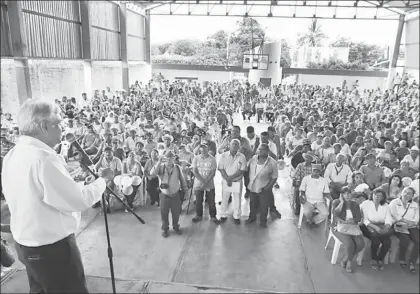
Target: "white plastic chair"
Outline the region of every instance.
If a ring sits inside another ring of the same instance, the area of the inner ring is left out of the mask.
[[[331,238],[334,238],[334,246],[332,255],[331,260],[331,264],[336,264],[337,262],[338,256],[342,242],[334,235],[332,229],[333,231],[332,223],[333,225],[333,217],[331,214],[331,224],[327,241],[325,248],[325,250],[327,249],[330,242]],[[361,265],[361,260],[363,259],[364,249],[358,253],[357,259],[357,263],[358,265]],[[360,264],[359,264],[359,260],[360,260]]]
[[[298,222],[298,226],[297,226],[300,230],[303,221],[303,217],[304,215],[303,210],[303,206],[301,203],[300,213]],[[326,219],[325,222],[325,231],[327,231],[328,227],[328,219]],[[326,198],[326,203],[329,208],[330,204],[331,200],[328,198]]]

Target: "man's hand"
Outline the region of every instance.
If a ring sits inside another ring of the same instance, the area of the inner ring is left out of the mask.
[[[232,186],[232,182],[231,181],[227,181],[227,186],[230,187]]]
[[[305,204],[307,200],[306,201],[306,196],[303,194],[301,194],[300,197],[300,202],[301,204]]]

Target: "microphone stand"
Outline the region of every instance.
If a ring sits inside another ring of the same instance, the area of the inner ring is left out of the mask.
[[[115,281],[113,261],[113,256],[110,238],[108,222],[107,213],[107,207],[105,197],[103,192],[102,197],[102,206],[104,213],[104,217],[106,233],[108,249],[108,255],[110,267],[111,279],[113,291],[114,294],[116,293]],[[64,137],[71,145],[71,146],[75,147],[81,156],[80,165],[84,167],[95,179],[100,177],[89,168],[92,163],[89,157],[84,150],[79,144],[74,134],[69,133]],[[125,208],[139,220],[143,225],[146,222],[139,216],[117,195],[106,185],[106,190],[125,206]]]
[[[106,233],[108,249],[107,249],[110,267],[111,279],[113,293],[116,294],[115,278],[114,274],[113,255],[110,239],[109,228],[107,216],[107,207],[104,192],[102,195],[102,208],[104,212],[104,218]],[[107,186],[106,185],[106,190],[110,193],[119,201],[124,205],[126,209],[132,213],[142,224],[145,224],[145,221],[139,216],[118,196]],[[80,164],[84,167],[85,167],[88,172],[97,179],[99,176],[91,170],[87,164],[81,162]]]

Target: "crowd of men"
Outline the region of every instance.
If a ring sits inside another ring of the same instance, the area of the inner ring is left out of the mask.
[[[395,90],[368,89],[360,90],[357,81],[349,87],[346,82],[340,87],[301,85],[275,85],[268,87],[237,81],[203,83],[165,80],[161,77],[145,84],[137,82],[127,91],[96,90],[92,96],[84,92],[80,98],[63,97],[54,101],[62,111],[63,141],[66,133],[74,134],[99,173],[112,172],[113,177],[124,174],[135,175],[144,178],[151,205],[159,205],[161,209],[163,237],[169,236],[169,211],[172,215],[172,227],[176,233],[181,234],[178,222],[182,202],[188,199],[191,188],[195,196],[196,216],[191,220],[198,223],[203,217],[203,201],[208,205],[211,220],[219,225],[228,219],[228,205],[232,202],[234,224],[240,224],[242,194],[249,201],[250,213],[246,223],[255,222],[259,213],[259,227],[266,228],[268,212],[274,218],[282,217],[275,205],[273,189],[277,188],[278,171],[283,168],[286,158],[290,158],[295,172],[293,184],[296,189],[296,197],[292,198],[297,215],[302,203],[310,228],[328,218],[329,210],[317,204],[327,191],[333,199],[337,199],[343,186],[354,184],[353,172],[361,169],[363,176],[361,182],[367,185],[363,198],[368,198],[370,192],[387,182],[391,175],[398,174],[411,186],[419,173],[419,91],[417,83],[404,79]],[[1,135],[3,156],[12,148],[20,133],[11,114],[2,114]],[[257,122],[264,121],[269,123],[268,129],[258,135],[251,125],[245,131],[233,123],[233,116],[237,111],[245,121],[255,115]],[[75,155],[70,145],[64,142],[57,149],[68,161]],[[223,187],[218,219],[215,199],[215,185]],[[307,177],[317,172],[326,181],[325,185],[314,178]],[[131,207],[137,190],[125,199]],[[221,172],[221,182],[215,182],[215,172]],[[89,173],[76,176],[81,182]]]

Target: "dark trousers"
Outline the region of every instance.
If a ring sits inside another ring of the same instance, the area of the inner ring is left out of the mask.
[[[360,227],[364,236],[371,240],[371,250],[372,260],[379,261],[383,261],[384,258],[388,252],[391,246],[391,240],[389,236],[372,235],[372,234],[364,224]],[[381,247],[379,251],[379,249],[380,245]]]
[[[172,225],[175,230],[179,229],[179,220],[181,209],[181,196],[180,192],[178,192],[170,196],[160,193],[160,205],[162,225],[162,230],[165,231],[169,230],[169,213],[171,210],[172,218]]]
[[[271,193],[262,191],[263,192],[258,193],[250,192],[250,210],[249,219],[253,219],[252,220],[256,219],[257,213],[259,209],[260,217],[260,224],[266,224],[267,220],[268,211],[270,200],[270,194]]]
[[[134,208],[133,206],[133,202],[137,192],[140,186],[141,185],[136,185],[138,186],[133,186],[133,192],[129,195],[125,195],[126,200],[128,205],[130,208]]]
[[[157,177],[155,177],[151,179],[147,179],[147,184],[146,189],[150,196],[152,203],[156,202],[159,203],[159,193],[158,191],[159,181]]]
[[[249,191],[248,187],[250,179],[249,176],[249,170],[245,170],[247,171],[244,171],[243,175],[245,190],[246,188],[246,193],[249,194]]]
[[[271,121],[269,122],[274,123],[274,113],[270,112],[268,112],[267,111],[266,116],[267,121]]]
[[[262,118],[262,116],[264,112],[264,110],[262,109],[257,109],[257,122],[259,123]]]
[[[88,293],[81,256],[73,233],[67,237],[55,243],[37,247],[28,247],[16,243],[16,248],[19,260],[26,266],[27,273],[30,289],[30,293]]]
[[[419,255],[419,229],[415,228],[411,229],[408,229],[409,233],[410,234],[406,234],[397,232],[395,234],[399,239],[400,240],[399,247],[399,257],[400,261],[405,261],[406,259],[407,250],[410,242],[410,239],[414,244],[414,246],[411,252],[410,259],[409,257],[409,262],[415,264]]]
[[[215,194],[215,189],[211,189],[210,191],[206,191],[196,190],[194,191],[196,198],[196,215],[202,217],[203,215],[203,209],[204,191],[206,196],[206,201],[208,205],[209,209],[209,214],[211,218],[216,217],[216,213]]]
[[[253,114],[253,112],[251,111],[242,111],[243,120],[247,119],[246,118],[245,115],[248,115],[248,120],[250,120],[250,119]]]

